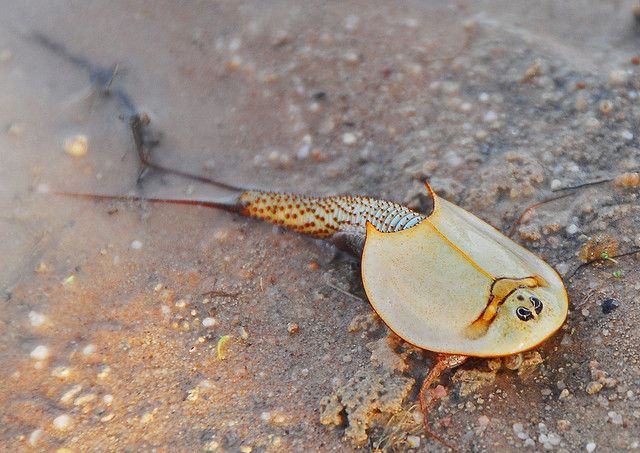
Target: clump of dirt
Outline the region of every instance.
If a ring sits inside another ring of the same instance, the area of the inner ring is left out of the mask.
[[[415,383],[414,379],[399,375],[382,368],[374,369],[361,369],[344,384],[338,386],[331,395],[325,397],[320,401],[321,411],[320,420],[323,425],[345,426],[344,438],[355,447],[362,447],[368,440],[368,429],[375,427],[383,427],[390,416],[401,411],[403,406],[403,402],[410,393]]]
[[[604,260],[617,254],[619,244],[618,240],[608,233],[598,233],[589,239],[581,248],[579,253],[579,257],[583,262],[587,262],[595,260]]]

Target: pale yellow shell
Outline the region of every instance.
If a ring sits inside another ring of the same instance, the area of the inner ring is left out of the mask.
[[[378,314],[394,332],[409,343],[430,351],[482,357],[493,357],[513,354],[533,348],[557,331],[566,319],[568,307],[567,294],[561,278],[548,264],[483,221],[461,208],[436,196],[427,185],[434,202],[434,208],[431,215],[414,227],[394,233],[380,233],[369,223],[362,259],[362,278],[368,299]],[[516,309],[521,306],[528,308],[536,318],[523,321],[516,316]],[[536,297],[543,302],[543,309],[536,315],[531,297]]]

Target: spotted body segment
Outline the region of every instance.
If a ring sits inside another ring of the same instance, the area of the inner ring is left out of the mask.
[[[270,192],[246,191],[239,196],[240,212],[244,215],[286,227],[302,233],[322,238],[329,238],[338,232],[358,232],[365,233],[367,220],[377,229],[382,232],[395,232],[413,227],[424,220],[425,216],[411,209],[389,201],[360,196],[338,196],[318,197]]]

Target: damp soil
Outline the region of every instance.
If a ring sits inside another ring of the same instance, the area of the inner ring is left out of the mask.
[[[358,262],[322,242],[227,213],[201,207],[81,200],[53,195],[54,191],[220,199],[226,191],[178,177],[140,170],[128,121],[133,113],[146,113],[150,121],[145,139],[158,163],[241,186],[314,194],[367,194],[429,210],[422,182],[428,179],[436,192],[505,231],[525,208],[564,187],[615,178],[539,207],[516,227],[514,238],[552,264],[565,277],[570,301],[569,320],[557,335],[522,359],[471,361],[443,380],[442,399],[431,415],[434,428],[462,451],[634,451],[640,449],[640,296],[640,255],[613,256],[640,248],[640,206],[637,173],[640,169],[640,26],[634,1],[484,2],[314,2],[118,1],[1,2],[0,43],[0,444],[3,451],[447,451],[423,433],[416,405],[418,387],[435,357],[401,342],[373,315],[360,282]],[[591,258],[609,258],[581,268]]]

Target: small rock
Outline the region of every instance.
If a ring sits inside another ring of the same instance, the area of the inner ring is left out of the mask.
[[[299,331],[299,327],[297,323],[294,323],[292,322],[287,324],[287,330],[290,334],[294,334],[298,332]]]
[[[406,441],[407,439],[407,446],[410,448],[419,448],[421,443],[421,439],[419,436],[411,435],[406,437]]]
[[[65,414],[63,414],[56,417],[53,421],[53,425],[55,429],[60,430],[66,430],[70,428],[72,423],[72,419],[69,415]]]
[[[30,322],[33,327],[38,327],[43,325],[46,321],[46,317],[42,314],[34,311],[30,311],[28,315]]]
[[[42,437],[44,433],[45,432],[41,429],[37,429],[32,432],[31,433],[28,438],[28,443],[30,446],[35,447],[38,442]]]
[[[69,155],[73,157],[79,158],[85,156],[88,151],[88,140],[86,136],[80,134],[66,140],[64,144],[64,151]]]
[[[357,138],[355,134],[348,132],[343,134],[342,138],[342,142],[346,145],[352,145],[356,143],[357,142]]]
[[[61,396],[60,401],[61,403],[66,404],[70,403],[75,397],[82,389],[83,388],[81,384],[77,384],[67,391]]]
[[[82,350],[83,355],[87,356],[93,354],[96,350],[96,346],[93,344],[87,344]]]
[[[612,85],[619,86],[625,85],[629,79],[629,74],[627,70],[617,69],[619,70],[614,70],[609,73],[609,80]]]
[[[217,323],[216,319],[212,317],[207,317],[202,320],[202,326],[205,327],[212,327],[216,325]]]
[[[623,423],[623,419],[622,415],[614,411],[608,411],[608,416],[612,423],[616,425],[622,425]]]
[[[590,443],[587,443],[585,448],[588,453],[592,453],[595,451],[596,447],[596,443],[592,442],[588,442]]]
[[[51,375],[54,377],[61,379],[65,379],[70,376],[71,372],[71,370],[67,367],[57,367],[52,370],[51,371]]]
[[[133,240],[130,246],[132,250],[138,250],[142,248],[143,247],[143,243],[139,240],[134,240],[134,242]]]
[[[603,314],[609,314],[615,310],[619,307],[620,303],[617,299],[612,298],[608,298],[604,300],[603,299],[601,306],[601,307]]]
[[[610,114],[613,110],[613,103],[609,100],[602,100],[599,104],[599,108],[600,112],[606,115]]]
[[[603,387],[603,386],[602,382],[592,381],[588,383],[586,388],[586,392],[591,395],[595,394],[601,391]]]
[[[567,234],[572,235],[576,234],[578,231],[578,227],[574,224],[570,224],[566,229]]]
[[[49,357],[50,353],[50,352],[48,347],[44,345],[38,345],[37,347],[33,349],[30,353],[30,357],[35,360],[45,360]]]

